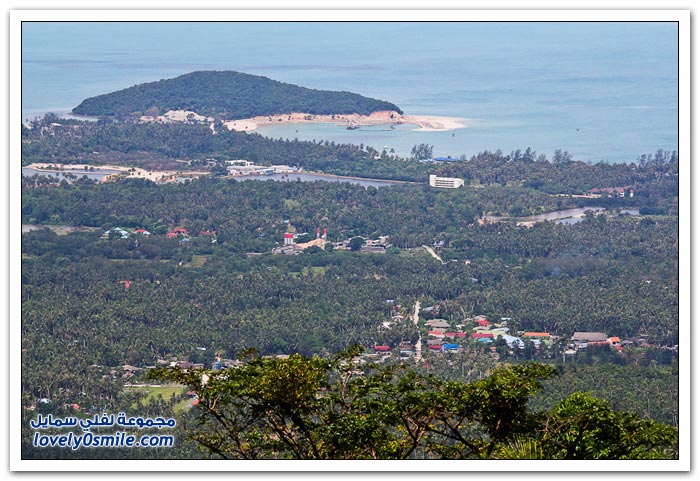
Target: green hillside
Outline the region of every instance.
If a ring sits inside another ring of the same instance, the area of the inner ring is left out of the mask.
[[[316,90],[276,81],[268,78],[231,71],[197,71],[174,78],[138,85],[111,93],[89,98],[72,110],[76,114],[102,116],[124,115],[158,110],[161,114],[169,110],[190,110],[203,115],[226,119],[239,119],[257,116],[299,112],[320,115],[356,113],[366,115],[376,111],[390,110],[402,113],[398,106],[391,103],[348,92]]]

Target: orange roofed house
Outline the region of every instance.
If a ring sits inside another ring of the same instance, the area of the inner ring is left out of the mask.
[[[550,334],[546,332],[524,332],[522,336],[528,338],[533,339],[548,340],[552,339],[551,338]]]

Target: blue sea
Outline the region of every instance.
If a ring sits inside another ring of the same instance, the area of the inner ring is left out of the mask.
[[[533,149],[551,158],[555,149],[567,150],[579,161],[634,162],[642,153],[678,149],[678,31],[676,23],[648,22],[513,22],[460,22],[454,23],[392,22],[196,23],[24,22],[22,40],[22,121],[50,112],[67,113],[85,98],[143,83],[169,78],[196,70],[234,70],[317,89],[346,90],[396,103],[407,114],[463,117],[468,127],[448,132],[415,131],[405,126],[394,131],[378,128],[349,131],[335,125],[292,125],[263,127],[258,133],[272,137],[326,140],[369,145],[407,155],[414,144],[427,143],[434,146],[434,156],[470,156],[485,150]]]

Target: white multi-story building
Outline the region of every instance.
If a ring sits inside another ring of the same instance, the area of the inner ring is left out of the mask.
[[[431,187],[446,188],[458,188],[464,186],[464,180],[459,178],[440,177],[431,174],[429,177],[429,184]]]

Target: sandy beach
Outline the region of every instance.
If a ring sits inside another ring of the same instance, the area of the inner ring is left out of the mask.
[[[404,115],[391,111],[381,111],[366,115],[353,114],[331,115],[314,115],[306,113],[296,113],[268,116],[261,116],[245,119],[225,121],[224,125],[230,130],[243,131],[252,131],[262,126],[274,124],[291,123],[334,123],[342,127],[356,127],[389,124],[412,124],[418,127],[412,130],[427,131],[448,131],[466,127],[463,118],[453,117],[418,115]]]
[[[127,173],[129,177],[147,179],[156,182],[163,182],[174,181],[176,177],[181,176],[195,177],[210,174],[207,172],[183,171],[167,170],[169,171],[150,171],[137,167],[130,167],[107,165],[67,164],[45,163],[33,163],[25,167],[41,172],[55,172],[72,173],[77,175],[94,172],[109,171],[116,171],[116,173],[110,174],[106,174],[102,179],[103,183],[111,179],[110,178]],[[92,172],[90,168],[94,169]]]

